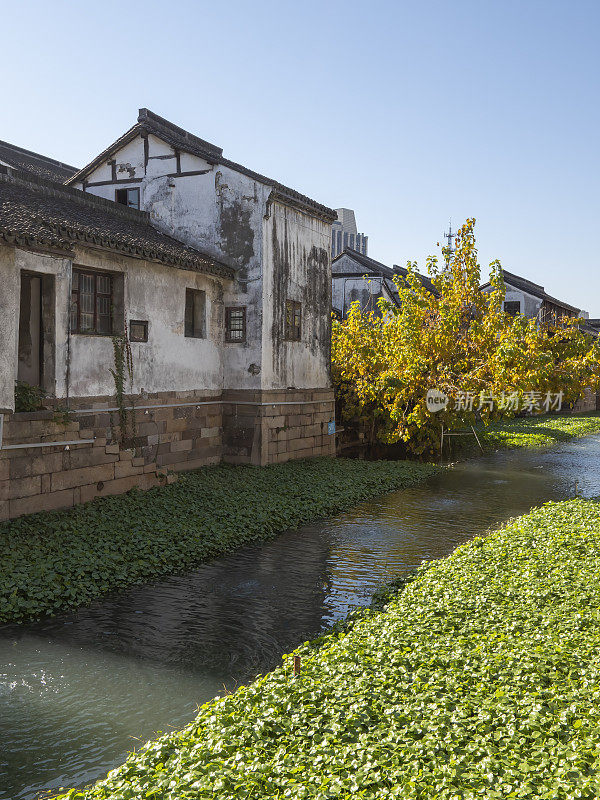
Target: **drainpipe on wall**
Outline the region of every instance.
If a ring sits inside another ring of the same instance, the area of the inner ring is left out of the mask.
[[[4,414],[0,412],[0,450],[2,449],[3,435],[3,430]]]

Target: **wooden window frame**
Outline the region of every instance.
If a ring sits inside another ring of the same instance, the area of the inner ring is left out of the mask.
[[[130,320],[129,325],[129,337],[130,341],[140,343],[148,343],[148,320]],[[144,333],[142,338],[134,338],[132,331],[134,326],[138,326],[139,325],[143,326]]]
[[[225,342],[230,343],[237,344],[246,342],[246,326],[247,306],[237,306],[233,307],[225,307]],[[235,331],[241,330],[241,338],[233,338],[232,335],[233,330],[231,326],[231,322],[232,312],[241,312],[242,315],[241,320],[242,324],[241,329],[235,329]]]
[[[285,331],[285,339],[289,341],[301,341],[302,329],[302,305],[300,302],[288,299],[285,304],[285,315],[284,319]],[[297,314],[297,323],[296,321]]]
[[[73,275],[77,275],[78,284],[76,290],[73,285],[71,288],[71,301],[69,325],[70,325],[70,333],[81,335],[104,336],[112,336],[114,327],[113,315],[114,301],[114,275],[110,273],[96,271],[78,267],[72,269]],[[94,318],[93,329],[81,329],[80,288],[81,276],[93,277],[94,281],[94,291],[93,295],[94,299]],[[109,315],[109,330],[105,332],[98,331],[98,297],[108,297],[110,310]],[[110,289],[109,293],[103,292],[98,292],[98,277],[108,278]],[[73,326],[71,319],[74,310],[76,314],[76,322]]]
[[[125,187],[121,188],[115,188],[115,202],[126,207],[131,208],[140,209],[140,189],[137,187]],[[137,205],[130,205],[129,202],[125,203],[121,203],[117,198],[119,192],[137,192]]]

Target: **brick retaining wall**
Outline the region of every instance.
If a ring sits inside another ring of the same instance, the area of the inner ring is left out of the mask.
[[[224,460],[233,463],[250,463],[261,465],[272,463],[282,463],[291,459],[335,454],[335,436],[327,433],[327,424],[335,418],[333,389],[249,392],[228,392],[224,394],[223,416],[224,420]]]
[[[599,410],[598,405],[598,400],[600,396],[587,387],[583,394],[573,405],[573,413],[587,413]]]
[[[0,519],[13,518],[26,513],[67,507],[102,496],[123,493],[135,487],[145,489],[174,480],[172,473],[221,462],[257,464],[279,463],[292,459],[335,454],[335,437],[327,433],[327,423],[334,419],[333,390],[286,390],[274,392],[232,391],[218,397],[208,397],[200,392],[166,393],[130,398],[136,408],[130,414],[125,441],[121,442],[118,415],[112,398],[79,398],[71,401],[69,413],[60,410],[6,415],[0,457]],[[11,445],[77,441],[92,440],[86,443],[10,449]]]

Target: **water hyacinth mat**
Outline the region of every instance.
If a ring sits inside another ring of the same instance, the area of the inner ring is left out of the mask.
[[[64,798],[183,800],[187,798],[294,798],[426,798],[446,800],[485,798],[597,798],[600,794],[600,502],[578,499],[544,506],[490,534],[459,547],[450,557],[428,564],[381,611],[365,610],[331,633],[299,648],[300,674],[294,677],[292,655],[286,656],[281,667],[232,694],[206,704],[188,727],[149,743],[103,780],[85,791],[71,790]]]

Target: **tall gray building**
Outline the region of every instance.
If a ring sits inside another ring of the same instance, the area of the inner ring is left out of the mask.
[[[368,237],[361,233],[358,233],[356,223],[354,211],[346,208],[336,208],[338,219],[332,224],[332,242],[331,253],[332,259],[338,256],[346,248],[350,248],[359,252],[364,255],[367,255],[367,249]]]

